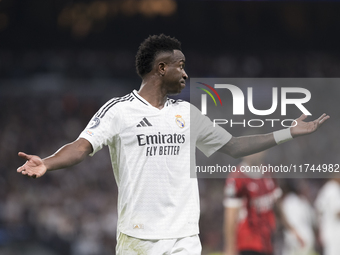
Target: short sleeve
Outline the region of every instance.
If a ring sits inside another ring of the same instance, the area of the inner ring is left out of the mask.
[[[93,117],[86,127],[79,136],[79,138],[83,138],[89,141],[92,144],[93,152],[89,155],[92,156],[97,152],[102,149],[103,146],[112,143],[114,137],[118,134],[119,129],[118,112],[114,107],[108,108],[110,105],[110,101],[100,108],[100,109]]]
[[[202,115],[201,113],[195,106],[191,105],[190,111],[191,115],[192,128],[191,131],[194,132],[196,139],[196,146],[208,157],[219,149],[229,141],[233,136],[227,131],[219,126],[220,125],[213,126],[213,122],[206,116]]]

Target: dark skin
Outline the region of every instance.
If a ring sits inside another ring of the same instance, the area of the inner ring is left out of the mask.
[[[179,94],[185,86],[185,82],[188,77],[184,69],[185,65],[185,56],[180,50],[174,50],[171,52],[163,52],[156,55],[152,70],[143,77],[141,86],[138,92],[140,96],[150,103],[154,108],[162,109],[166,101],[168,95]],[[33,178],[37,178],[43,176],[48,171],[69,167],[79,163],[85,159],[93,150],[92,145],[85,138],[80,138],[75,141],[64,146],[52,155],[42,160],[39,156],[31,155],[21,152],[17,155],[26,160],[25,164],[17,169],[18,172]],[[273,134],[269,134],[250,136],[234,137],[226,144],[222,147],[219,151],[229,155],[235,158],[246,156],[272,147],[276,145]],[[303,122],[306,116],[302,115],[297,121],[298,125],[291,128],[291,133],[293,137],[309,134],[317,130],[329,117],[324,113],[319,119],[309,122]]]
[[[230,141],[222,147],[219,151],[227,154],[235,158],[238,158],[253,154],[270,148],[277,145],[272,132],[267,134],[248,136],[232,137]],[[317,119],[313,121],[308,122],[304,122],[307,116],[303,114],[297,120],[296,118],[297,125],[290,128],[291,134],[293,138],[313,133],[328,119],[331,118],[327,115],[323,114]]]
[[[138,93],[153,106],[159,109],[163,108],[167,98],[167,95],[172,95],[179,94],[185,86],[185,82],[188,77],[184,69],[185,65],[185,57],[182,52],[178,50],[174,50],[173,53],[165,52],[158,54],[155,59],[154,64],[152,71],[144,76],[140,89]]]

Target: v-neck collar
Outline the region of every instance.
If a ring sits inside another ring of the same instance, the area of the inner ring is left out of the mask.
[[[161,111],[162,111],[169,106],[170,102],[169,103],[169,99],[168,97],[165,103],[163,108],[161,109],[157,109],[159,108],[155,107],[152,105],[146,100],[138,94],[137,90],[133,90],[132,94],[142,103],[156,110]]]

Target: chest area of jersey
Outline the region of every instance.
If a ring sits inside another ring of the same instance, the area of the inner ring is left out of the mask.
[[[120,133],[121,143],[127,146],[130,146],[141,151],[141,154],[148,157],[159,156],[172,156],[179,155],[182,147],[189,143],[189,124],[190,120],[187,114],[174,111],[168,111],[167,114],[135,114],[125,119],[123,124],[125,128]]]
[[[272,209],[274,204],[276,200],[275,191],[276,186],[273,180],[269,178],[264,178],[262,179],[253,180],[244,183],[244,187],[243,187],[246,194],[247,202],[249,206],[254,208],[257,211],[262,212],[267,211]]]

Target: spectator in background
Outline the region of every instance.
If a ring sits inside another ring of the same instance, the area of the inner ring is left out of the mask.
[[[316,199],[315,203],[315,207],[317,211],[319,223],[321,241],[323,247],[324,255],[340,255],[340,178],[333,178],[326,183],[320,190]]]
[[[287,230],[284,231],[284,238],[283,255],[308,255],[315,254],[314,248],[315,244],[315,231],[316,222],[315,213],[313,208],[307,199],[302,193],[299,188],[303,181],[301,180],[288,179],[290,180],[286,180],[283,186],[283,190],[284,194],[282,202],[282,209],[285,216],[290,225],[296,230],[303,240],[305,245],[302,247],[298,242],[294,234]]]
[[[224,220],[225,242],[225,255],[269,255],[273,254],[273,245],[272,239],[276,229],[276,222],[274,208],[282,194],[282,190],[277,184],[275,180],[268,175],[263,176],[261,172],[243,171],[247,168],[250,169],[255,166],[260,166],[263,162],[265,152],[261,152],[243,158],[235,173],[231,173],[226,181],[224,206],[225,208]],[[280,206],[278,206],[277,215],[287,229],[291,231],[302,246],[303,242],[298,234],[289,224],[281,212]]]

